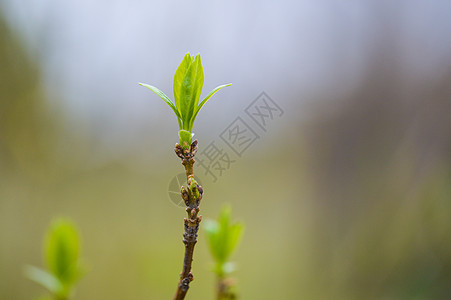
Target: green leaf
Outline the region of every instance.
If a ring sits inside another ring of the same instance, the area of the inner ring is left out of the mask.
[[[204,230],[208,236],[217,236],[217,235],[219,231],[219,223],[214,220],[208,219],[204,221],[203,226]]]
[[[173,102],[159,89],[153,86],[143,83],[139,83],[139,85],[143,86],[154,92],[156,94],[167,103],[174,112],[175,113],[178,120],[179,128],[180,129],[182,129],[181,118],[180,114]]]
[[[190,132],[192,132],[193,124],[195,119],[194,116],[198,105],[202,90],[204,81],[204,73],[202,64],[200,54],[197,54],[192,65],[195,69],[193,78],[192,76],[193,88],[193,94],[189,108],[189,110],[186,116],[186,120],[188,127],[187,127]]]
[[[51,292],[52,294],[59,295],[64,292],[64,287],[62,283],[58,279],[58,278],[44,270],[33,266],[26,266],[24,271],[26,276],[31,280],[41,285]]]
[[[45,254],[48,267],[53,274],[63,285],[73,283],[78,277],[78,266],[80,246],[80,238],[74,224],[68,220],[60,218],[52,222],[52,223],[47,233],[45,241]]]
[[[192,143],[192,138],[193,134],[185,130],[180,130],[179,133],[180,140],[180,144],[183,148],[188,149]]]
[[[195,119],[196,118],[198,113],[205,103],[217,92],[221,89],[225,87],[226,87],[233,85],[231,83],[229,84],[221,85],[212,90],[201,102],[196,108],[193,116],[191,122],[191,132],[192,130],[192,129]]]
[[[211,253],[215,259],[217,264],[217,270],[222,270],[222,268],[238,245],[241,239],[244,229],[244,224],[236,222],[232,223],[230,206],[223,206],[219,217],[217,221],[210,220],[206,220],[204,224],[204,229],[206,233]]]
[[[212,254],[216,261],[220,260],[219,257],[220,247],[218,239],[219,239],[219,234],[220,228],[218,222],[208,219],[203,222],[203,227],[206,233],[207,237],[207,239],[211,254]]]
[[[198,113],[205,103],[218,91],[224,87],[232,85],[228,84],[219,86],[209,93],[206,98],[199,102],[204,82],[204,73],[200,55],[193,56],[189,53],[186,53],[182,61],[177,68],[175,73],[173,82],[174,102],[173,102],[161,91],[155,87],[146,84],[140,83],[140,85],[147,87],[162,98],[171,108],[177,116],[179,126],[179,130],[185,130],[191,133],[193,132],[193,126]]]
[[[230,256],[235,250],[239,244],[241,240],[244,230],[244,224],[240,223],[235,223],[229,227],[229,234],[227,246],[227,256]]]
[[[204,74],[200,56],[198,53],[195,57],[191,57],[188,53],[184,58],[177,70],[174,76],[174,95],[177,107],[181,116],[183,125],[183,129],[192,132],[192,126],[191,121],[199,101],[199,98],[202,90],[204,79]]]
[[[183,91],[183,88],[182,88],[186,73],[188,69],[191,64],[192,59],[190,53],[187,53],[178,67],[174,75],[173,86],[174,97],[175,101],[175,105],[179,111],[181,116],[181,112],[180,110],[181,104],[180,102],[183,97],[182,95]]]

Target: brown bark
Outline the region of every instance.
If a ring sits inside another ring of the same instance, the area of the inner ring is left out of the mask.
[[[186,205],[186,211],[189,217],[184,219],[184,227],[183,242],[185,245],[185,252],[182,271],[175,296],[174,295],[174,300],[180,300],[184,299],[188,291],[190,282],[193,280],[193,274],[191,273],[191,269],[195,244],[197,243],[199,224],[202,218],[198,216],[200,199],[202,199],[203,191],[202,187],[198,185],[194,178],[193,169],[194,161],[195,163],[194,157],[197,151],[197,139],[191,145],[189,149],[184,149],[177,143],[175,147],[175,151],[178,157],[180,157],[185,168],[187,179],[187,187],[182,187],[181,195]]]

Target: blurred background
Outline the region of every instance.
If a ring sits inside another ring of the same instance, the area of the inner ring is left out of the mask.
[[[157,86],[172,98],[172,76],[186,52],[201,53],[205,72],[204,95],[218,85],[230,82],[234,85],[217,93],[201,111],[193,127],[202,152],[213,140],[236,161],[215,180],[196,165],[205,193],[200,213],[206,218],[216,217],[223,202],[231,203],[236,218],[247,223],[244,239],[234,258],[239,268],[235,274],[241,299],[450,299],[451,290],[451,1],[205,1],[191,2],[161,1],[103,1],[1,0],[0,5],[0,299],[32,299],[46,293],[42,288],[23,277],[24,264],[42,266],[42,238],[52,217],[65,215],[77,223],[83,237],[83,256],[91,270],[79,284],[75,299],[170,299],[175,291],[184,256],[182,240],[184,209],[169,201],[168,184],[183,168],[173,151],[178,129],[176,119],[163,100],[136,83],[143,82]],[[196,249],[193,271],[195,279],[186,299],[214,299],[214,278],[209,269],[211,261],[202,231]],[[230,150],[219,136],[238,116],[260,136],[240,157]],[[263,90],[284,112],[270,120],[263,130],[244,111]]]

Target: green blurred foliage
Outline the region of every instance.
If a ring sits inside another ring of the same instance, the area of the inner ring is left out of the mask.
[[[213,220],[207,219],[203,225],[210,251],[215,260],[215,266],[213,269],[217,276],[221,278],[235,270],[233,263],[229,261],[230,257],[237,247],[242,237],[244,230],[244,224],[239,222],[233,222],[231,214],[232,211],[230,205],[224,205],[221,210],[218,220]]]
[[[72,221],[62,218],[54,220],[49,227],[44,242],[44,249],[46,261],[49,272],[32,266],[28,266],[25,271],[28,278],[40,284],[49,290],[56,299],[68,299],[73,293],[76,282],[80,279],[84,272],[80,260],[80,236]]]
[[[49,268],[61,282],[69,284],[73,283],[79,275],[79,262],[80,240],[79,235],[74,225],[70,220],[58,219],[53,221],[47,233],[45,245],[46,258],[47,264]]]

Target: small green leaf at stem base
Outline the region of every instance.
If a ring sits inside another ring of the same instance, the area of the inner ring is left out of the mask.
[[[189,149],[191,144],[192,144],[192,138],[194,134],[191,133],[191,132],[184,130],[180,130],[179,133],[180,141],[180,145],[185,149]]]

